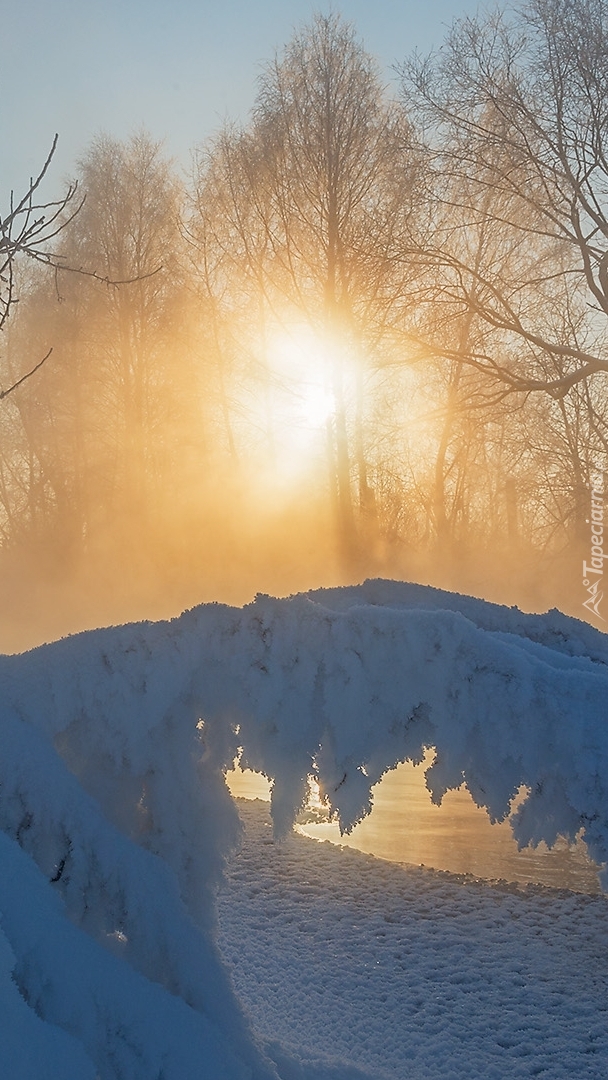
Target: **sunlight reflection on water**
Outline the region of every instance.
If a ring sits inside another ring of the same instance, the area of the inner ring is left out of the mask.
[[[492,879],[504,879],[522,884],[535,883],[582,892],[595,893],[600,891],[597,869],[587,856],[584,842],[578,841],[573,847],[561,840],[551,851],[543,843],[537,848],[518,851],[508,822],[492,825],[484,810],[476,807],[466,789],[447,792],[440,807],[432,805],[424,780],[425,764],[416,767],[406,762],[385,775],[374,789],[374,807],[370,816],[356,826],[351,835],[341,837],[337,823],[314,820],[315,814],[304,814],[297,830],[310,837],[354,847],[367,853],[396,862],[420,865]],[[269,799],[270,783],[259,774],[237,770],[226,777],[235,797]]]

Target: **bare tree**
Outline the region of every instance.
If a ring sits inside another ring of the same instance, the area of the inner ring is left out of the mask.
[[[0,331],[4,328],[12,308],[17,303],[16,264],[19,257],[24,257],[43,265],[58,269],[62,264],[61,255],[55,250],[53,243],[81,209],[82,203],[76,204],[77,184],[70,184],[61,199],[45,201],[40,198],[39,189],[47,173],[56,149],[58,138],[56,133],[46,161],[36,178],[31,180],[27,191],[21,198],[16,200],[12,191],[8,213],[0,219]],[[0,401],[15,390],[40,369],[50,355],[50,348],[37,363],[0,392]]]
[[[341,552],[346,565],[356,564],[363,539],[360,534],[365,516],[373,513],[374,497],[367,470],[365,419],[367,385],[381,356],[401,290],[395,285],[396,241],[409,200],[409,164],[404,163],[407,123],[403,109],[388,100],[374,62],[357,40],[352,28],[338,16],[317,16],[294,37],[263,73],[251,127],[245,132],[228,132],[219,140],[199,179],[200,204],[220,201],[222,210],[215,236],[236,274],[242,282],[244,273],[265,311],[280,319],[304,321],[326,344],[327,391],[334,401],[326,435],[330,485]]]
[[[0,458],[5,480],[0,497],[13,537],[39,532],[43,542],[54,532],[60,547],[81,549],[109,540],[119,546],[134,521],[151,532],[165,517],[162,507],[181,490],[176,477],[200,468],[201,416],[197,367],[189,341],[188,296],[180,266],[179,210],[182,190],[169,161],[164,160],[159,146],[143,134],[123,143],[101,135],[86,152],[80,164],[78,187],[85,197],[76,216],[62,233],[59,267],[77,269],[57,280],[38,268],[23,285],[21,300],[7,334],[4,367],[7,372],[18,370],[19,356],[40,354],[49,340],[53,343],[53,361],[18,394],[14,394],[3,418],[5,437],[1,438]]]
[[[484,341],[467,351],[466,360],[492,379],[498,390],[544,391],[558,397],[583,380],[608,369],[608,5],[607,0],[531,0],[518,12],[459,21],[437,58],[409,63],[404,77],[408,101],[417,100],[426,144],[433,221],[438,227],[411,237],[408,257],[416,256],[434,278],[426,302],[448,318],[456,313],[473,312],[489,329]],[[467,248],[467,235],[483,222],[490,225],[500,240],[489,257],[476,265]],[[430,352],[446,355],[446,342],[438,347],[429,334],[423,346]]]

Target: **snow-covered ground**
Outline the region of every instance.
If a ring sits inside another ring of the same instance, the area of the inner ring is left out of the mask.
[[[414,867],[405,867],[294,834],[280,842],[274,842],[267,802],[238,800],[246,828],[242,850],[230,861],[219,903],[221,949],[257,1034],[269,1045],[269,1053],[287,1050],[305,1071],[285,1071],[286,1077],[347,1078],[355,1066],[370,1080],[511,1080],[541,1076],[547,1080],[604,1080],[608,1074],[608,898],[532,886],[522,888]]]
[[[525,892],[401,868],[291,834],[313,775],[338,823],[347,831],[370,810],[373,785],[399,761],[421,762],[434,747],[426,782],[435,801],[464,784],[492,819],[505,819],[516,796],[527,793],[510,821],[519,843],[573,839],[582,832],[606,889],[608,875],[608,639],[587,625],[554,612],[539,617],[422,587],[379,581],[279,600],[263,596],[242,609],[206,604],[171,621],[98,630],[0,660],[0,1055],[2,1080],[353,1080],[359,1068],[367,1078],[508,1079],[523,1076],[578,1080],[608,1076],[606,1032],[606,899],[532,889]],[[272,831],[257,812],[239,855],[240,822],[224,778],[240,751],[242,765],[272,778]],[[216,939],[216,891],[223,885],[220,947]]]

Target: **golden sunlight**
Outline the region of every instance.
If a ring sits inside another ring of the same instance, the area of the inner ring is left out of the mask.
[[[306,425],[313,428],[321,428],[331,416],[334,408],[334,397],[323,387],[314,384],[310,385],[303,385],[298,395],[299,400],[297,410]]]
[[[299,324],[288,330],[278,330],[269,337],[268,356],[270,366],[280,376],[293,383],[305,383],[318,386],[325,386],[328,373],[328,347],[320,334],[305,324]]]
[[[321,336],[305,325],[293,327],[290,331],[281,330],[271,336],[268,348],[268,363],[277,392],[275,404],[285,412],[285,420],[300,427],[317,429],[323,426],[333,412],[334,400],[329,387],[329,363],[328,347]]]
[[[335,402],[330,387],[330,357],[327,345],[320,335],[305,325],[296,325],[289,330],[279,330],[270,334],[267,345],[267,363],[270,385],[268,405],[271,412],[274,437],[280,471],[284,474],[308,472],[317,466],[325,446],[326,425],[335,411]]]

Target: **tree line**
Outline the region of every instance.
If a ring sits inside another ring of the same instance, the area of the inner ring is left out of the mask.
[[[435,56],[407,61],[398,72],[398,92],[390,93],[352,26],[337,15],[315,16],[265,68],[248,124],[227,126],[195,153],[192,174],[185,180],[145,131],[123,141],[101,135],[85,151],[65,200],[28,211],[21,247],[0,242],[3,265],[0,385],[9,390],[0,413],[0,556],[25,550],[71,564],[109,553],[163,567],[197,563],[199,582],[217,562],[244,557],[243,546],[263,548],[270,560],[294,560],[314,573],[329,560],[342,581],[368,572],[433,573],[435,581],[482,590],[491,567],[535,580],[540,570],[579,556],[587,539],[591,478],[605,469],[608,429],[606,404],[608,284],[608,4],[603,0],[529,0],[525,7],[458,21]],[[314,395],[324,406],[306,419]]]

